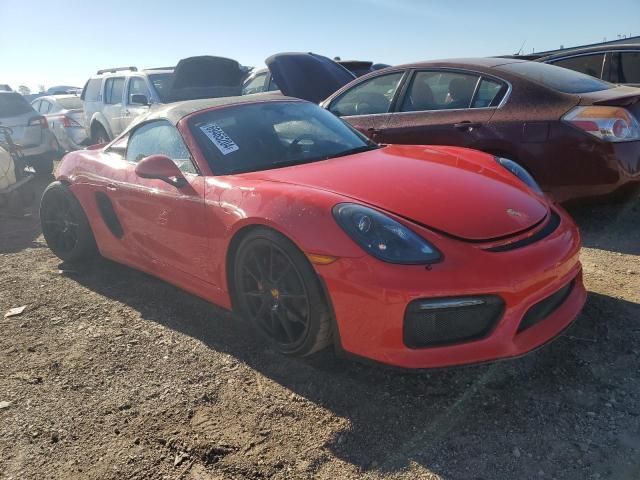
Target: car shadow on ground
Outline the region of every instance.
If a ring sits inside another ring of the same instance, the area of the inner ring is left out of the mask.
[[[640,255],[640,195],[623,202],[616,204],[594,204],[567,207],[569,212],[579,225],[584,247],[594,248],[626,254]]]
[[[264,347],[247,326],[225,311],[154,278],[100,258],[71,274],[88,289],[134,308],[144,318],[195,338],[214,350],[227,353],[295,393],[349,421],[351,427],[337,434],[325,444],[335,456],[365,471],[398,472],[415,462],[442,476],[457,478],[493,478],[496,469],[512,471],[514,475],[542,471],[551,477],[581,478],[583,468],[607,476],[640,468],[634,448],[640,448],[640,440],[633,432],[633,425],[612,431],[605,402],[640,390],[638,383],[637,370],[640,343],[637,320],[640,316],[640,305],[599,294],[590,294],[586,307],[574,325],[553,343],[523,358],[472,367],[426,371],[415,373],[368,365],[337,357],[331,350],[306,359],[294,359],[281,356]],[[630,434],[639,443],[629,446],[627,439]],[[640,411],[625,412],[637,419]]]
[[[43,245],[35,241],[41,233],[39,214],[38,216],[40,199],[44,190],[47,186],[53,180],[53,176],[36,176],[22,187],[23,198],[26,200],[21,211],[10,211],[5,207],[0,208],[0,253],[14,253],[29,248],[42,248]]]

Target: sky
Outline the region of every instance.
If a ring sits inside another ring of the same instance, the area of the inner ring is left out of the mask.
[[[143,68],[175,65],[180,58],[206,54],[234,58],[244,65],[263,66],[265,58],[274,53],[286,51],[310,51],[328,56],[395,64],[440,58],[486,56],[515,53],[523,46],[524,53],[616,39],[621,35],[640,35],[640,0],[618,0],[608,8],[606,3],[593,0],[538,0],[534,1],[474,0],[441,1],[431,0],[209,0],[166,0],[48,1],[0,0],[0,83],[9,83],[14,89],[23,84],[36,91],[38,86],[71,85],[80,86],[100,68],[133,65]]]

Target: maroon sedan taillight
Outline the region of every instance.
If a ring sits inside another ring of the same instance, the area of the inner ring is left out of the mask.
[[[615,142],[635,140],[640,140],[640,126],[636,118],[629,111],[622,107],[604,106],[581,106],[573,109],[564,116],[563,120],[578,128],[603,140],[611,142]]]

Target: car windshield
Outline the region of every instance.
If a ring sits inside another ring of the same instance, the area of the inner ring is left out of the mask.
[[[188,124],[215,175],[221,175],[263,170],[313,162],[373,149],[378,147],[334,115],[312,103],[291,101],[244,104],[210,111],[194,116]]]
[[[26,101],[22,95],[14,92],[4,93],[0,94],[0,118],[6,118],[24,114],[34,111],[30,104]]]
[[[58,98],[57,101],[63,109],[79,109],[83,108],[82,100],[78,97],[68,97],[66,98]]]
[[[148,76],[152,84],[158,95],[162,101],[167,101],[170,91],[174,75],[173,73],[164,73],[160,74],[152,74]]]
[[[500,65],[495,68],[512,73],[530,80],[536,82],[563,93],[575,94],[606,90],[614,87],[614,85],[596,78],[571,70],[556,66],[543,63],[522,61]]]

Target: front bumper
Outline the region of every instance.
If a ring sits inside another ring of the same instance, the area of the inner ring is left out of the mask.
[[[325,284],[333,307],[341,348],[348,353],[398,367],[413,368],[430,368],[478,363],[522,355],[546,343],[558,335],[576,318],[586,299],[579,260],[580,239],[577,226],[561,211],[561,224],[552,234],[539,241],[517,249],[501,252],[491,252],[478,245],[441,237],[435,245],[444,253],[444,261],[431,267],[391,265],[365,255],[358,258],[342,258],[332,264],[315,267]],[[503,300],[504,308],[495,325],[480,338],[445,345],[411,348],[404,341],[404,319],[408,304],[423,299],[478,296],[496,296]],[[518,332],[522,320],[532,307],[561,289],[574,281],[570,292],[554,310],[532,326]]]

